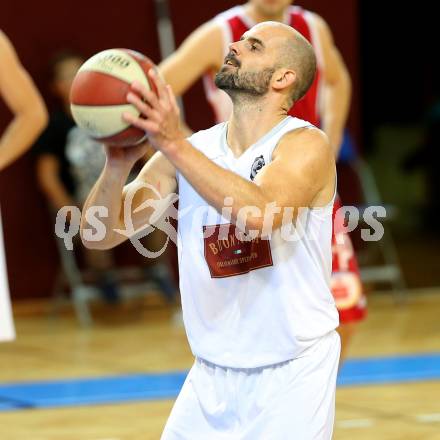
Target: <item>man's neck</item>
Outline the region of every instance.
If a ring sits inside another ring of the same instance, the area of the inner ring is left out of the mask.
[[[281,109],[277,110],[263,98],[255,101],[250,100],[239,102],[234,102],[233,113],[228,122],[227,142],[234,156],[238,157],[251,146],[255,143],[281,121],[286,117],[286,113]]]
[[[246,13],[256,24],[261,23],[265,21],[273,21],[284,22],[285,15],[286,11],[287,8],[283,10],[280,14],[274,15],[270,15],[264,14],[260,11],[251,3],[247,3],[245,6],[245,11]]]

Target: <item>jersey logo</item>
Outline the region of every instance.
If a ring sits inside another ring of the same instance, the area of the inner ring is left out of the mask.
[[[259,171],[265,166],[265,163],[263,155],[258,156],[260,157],[255,158],[251,168],[250,179],[253,181]]]
[[[204,244],[204,256],[210,272],[211,278],[221,278],[245,274],[251,271],[269,266],[273,266],[273,262],[269,240],[263,239],[258,237],[252,240],[243,240],[241,234],[237,234],[237,230],[235,225],[230,224],[214,225],[203,226]],[[223,230],[226,226],[227,235],[225,237]]]

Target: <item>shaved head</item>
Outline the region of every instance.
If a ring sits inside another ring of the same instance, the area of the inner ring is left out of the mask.
[[[275,33],[283,37],[280,41],[278,49],[276,68],[284,68],[293,70],[297,77],[292,88],[290,105],[302,98],[306,93],[313,82],[316,72],[316,58],[314,50],[311,44],[297,31],[290,26],[276,22],[264,22],[253,27],[253,29],[268,27],[272,28]]]

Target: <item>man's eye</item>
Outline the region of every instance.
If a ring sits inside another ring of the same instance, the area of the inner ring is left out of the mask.
[[[258,49],[257,45],[253,44],[251,46],[251,50],[253,51],[258,50]]]

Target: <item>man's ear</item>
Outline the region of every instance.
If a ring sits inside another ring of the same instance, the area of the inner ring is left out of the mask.
[[[297,75],[295,71],[288,69],[281,69],[275,73],[274,76],[274,80],[272,84],[272,87],[277,90],[281,90],[290,87],[294,84],[297,79]]]

